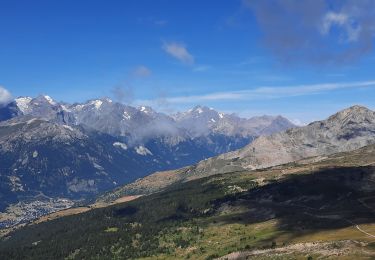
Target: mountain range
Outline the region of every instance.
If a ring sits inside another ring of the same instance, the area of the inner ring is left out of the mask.
[[[374,190],[375,112],[363,106],[354,106],[338,112],[325,120],[313,122],[306,126],[289,129],[268,135],[262,135],[243,147],[176,170],[160,171],[104,194],[93,204],[87,204],[46,216],[33,223],[4,230],[0,245],[0,257],[14,259],[37,258],[78,259],[87,258],[214,259],[281,259],[348,258],[372,259],[375,255],[373,248],[374,228]],[[74,150],[73,154],[80,154],[91,149],[93,139],[101,151],[108,149],[104,140],[116,136],[81,125],[72,126],[46,120],[31,118],[24,115],[5,120],[1,133],[6,136],[3,148],[24,147],[27,140],[50,140],[55,138],[69,144],[62,154],[70,154],[68,148]],[[132,148],[131,142],[113,145],[115,140],[111,139],[108,146],[119,148],[125,151],[134,149],[144,156],[154,151],[138,144]],[[23,207],[12,205],[6,209],[9,214],[0,215],[4,228],[22,220],[11,214]],[[107,162],[120,163],[110,152],[100,163],[94,159],[95,175],[99,176]],[[27,155],[17,160],[28,165],[44,152],[31,148]],[[74,183],[69,189],[87,188],[98,180],[85,183]],[[171,118],[177,123],[187,120],[183,112]],[[51,133],[48,138],[41,138],[35,127]],[[86,140],[82,152],[73,143],[77,140]],[[13,177],[13,189],[25,189]],[[198,135],[197,129],[191,128],[185,130],[190,135]],[[185,113],[200,115],[202,107]],[[63,202],[55,201],[55,210],[61,210]],[[34,204],[27,208],[31,210],[39,205]],[[46,154],[52,154],[57,151],[48,150]],[[68,132],[69,128],[76,129],[73,133]],[[172,139],[160,139],[168,143]],[[37,177],[41,172],[32,172]],[[50,143],[45,147],[55,147]]]
[[[322,157],[336,153],[354,150],[371,144],[375,144],[375,112],[365,107],[359,106],[353,106],[336,113],[325,120],[313,122],[306,126],[297,128],[293,128],[266,136],[260,136],[251,143],[242,148],[210,158],[201,161],[194,165],[175,170],[158,172],[119,188],[101,197],[99,200],[110,201],[125,195],[136,195],[147,194],[162,190],[170,186],[195,179],[206,177],[211,175],[260,169],[288,163],[310,157]]]
[[[254,137],[265,134],[270,134],[296,126],[288,120],[280,116],[266,116],[254,117],[247,119],[238,117],[234,114],[226,114],[215,111],[214,109],[202,106],[197,106],[185,112],[168,115],[154,111],[151,107],[142,106],[137,108],[113,101],[107,98],[92,100],[82,103],[69,104],[55,101],[49,96],[41,95],[35,98],[27,97],[20,97],[0,109],[0,120],[2,121],[17,117],[28,116],[42,118],[49,121],[72,126],[78,125],[114,136],[123,136],[130,144],[146,142],[151,139],[160,138],[164,141],[172,145],[184,140],[213,134],[246,138]]]
[[[294,127],[288,120],[280,116],[275,117],[265,116],[246,119],[218,112],[210,108],[198,106],[186,112],[169,115],[157,112],[145,106],[137,108],[112,101],[106,98],[94,100],[79,104],[69,104],[55,101],[51,97],[42,95],[35,98],[21,97],[0,108],[0,186],[0,212],[21,212],[13,218],[0,217],[0,222],[4,226],[27,221],[36,217],[58,209],[71,206],[75,201],[92,197],[97,194],[114,188],[157,171],[179,168],[219,154],[240,148],[248,144],[259,135],[272,133]],[[10,208],[10,204],[18,209]]]

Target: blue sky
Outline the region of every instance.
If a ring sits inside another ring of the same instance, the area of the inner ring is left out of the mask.
[[[196,105],[206,105],[225,112],[234,112],[244,116],[267,114],[280,114],[304,122],[322,119],[338,110],[354,104],[361,104],[375,109],[375,54],[372,49],[374,42],[374,21],[369,6],[355,6],[355,1],[332,2],[307,0],[302,7],[296,0],[294,6],[285,6],[286,1],[276,1],[276,7],[266,4],[270,1],[209,0],[195,1],[132,0],[124,1],[14,1],[1,1],[0,12],[0,85],[11,93],[13,97],[47,94],[58,100],[69,102],[78,102],[104,96],[135,105],[148,104],[161,111],[171,112],[190,108]]]

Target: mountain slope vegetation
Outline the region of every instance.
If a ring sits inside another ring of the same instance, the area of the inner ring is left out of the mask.
[[[375,146],[368,146],[351,152],[341,153],[325,157],[317,157],[264,169],[242,171],[211,176],[179,184],[161,192],[142,197],[129,202],[27,226],[3,238],[0,244],[0,257],[6,259],[38,259],[42,258],[67,259],[110,259],[115,258],[166,259],[186,258],[197,259],[211,259],[231,254],[228,257],[241,255],[253,259],[262,259],[274,256],[280,259],[315,257],[371,258],[375,256],[373,237],[375,233],[374,198],[375,190],[372,184],[375,180]]]

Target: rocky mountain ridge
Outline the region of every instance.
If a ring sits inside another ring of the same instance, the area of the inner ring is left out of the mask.
[[[313,122],[304,127],[291,129],[268,136],[262,136],[258,138],[252,143],[236,151],[231,152],[218,156],[218,160],[236,160],[243,168],[262,168],[277,165],[310,157],[348,151],[357,149],[361,147],[375,143],[375,112],[365,107],[356,105],[341,111],[331,116],[327,120]]]
[[[0,212],[11,211],[9,205],[20,206],[20,215],[13,220],[0,221],[0,226],[27,221],[39,214],[44,214],[65,206],[70,207],[75,201],[92,197],[100,193],[114,188],[157,171],[170,170],[193,164],[203,159],[240,148],[252,141],[255,136],[261,132],[257,129],[270,127],[273,132],[293,125],[283,117],[279,129],[272,128],[277,118],[267,118],[258,124],[243,126],[242,133],[216,129],[219,124],[207,124],[204,131],[198,134],[175,118],[155,111],[148,107],[131,107],[105,99],[91,100],[81,104],[70,104],[57,102],[48,96],[39,96],[35,98],[24,97],[16,99],[0,110]],[[193,119],[201,125],[209,119],[220,117],[219,112],[203,107],[197,107],[191,111],[203,110]],[[37,208],[29,215],[30,204]],[[232,125],[226,121],[217,119],[218,123]],[[231,116],[231,120],[248,121]],[[188,120],[189,116],[185,115],[184,120]],[[229,116],[223,115],[223,119]]]
[[[73,126],[80,125],[98,131],[115,136],[122,136],[127,138],[130,144],[138,144],[156,138],[161,138],[174,144],[179,141],[205,136],[212,135],[237,136],[243,138],[249,138],[265,134],[269,134],[295,126],[288,120],[280,116],[275,117],[271,116],[254,117],[249,119],[241,118],[233,114],[226,114],[215,111],[214,109],[202,106],[197,106],[187,112],[179,113],[170,116],[156,111],[149,107],[143,106],[137,108],[119,103],[106,98],[91,100],[84,103],[69,104],[56,102],[49,96],[41,95],[35,98],[24,97],[17,98],[5,107],[0,109],[0,120],[4,120],[19,116],[23,116],[27,115]]]
[[[306,158],[324,156],[336,153],[354,150],[368,145],[375,144],[375,112],[365,107],[359,106],[353,106],[336,113],[325,120],[313,122],[305,127],[294,128],[267,136],[260,136],[248,145],[240,149],[201,161],[195,165],[176,170],[159,172],[138,180],[135,182],[119,188],[105,195],[100,199],[107,200],[111,200],[120,196],[127,195],[137,195],[145,193],[152,193],[163,189],[175,184],[212,175],[240,171],[259,169],[292,162]]]

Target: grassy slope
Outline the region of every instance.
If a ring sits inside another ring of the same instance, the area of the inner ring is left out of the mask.
[[[98,202],[110,202],[122,197],[130,195],[145,195],[161,191],[169,187],[182,183],[215,174],[214,171],[208,171],[204,168],[199,168],[198,164],[175,170],[167,171],[157,172],[126,185],[120,187],[112,191],[107,192],[98,198]],[[337,161],[334,162],[325,161],[325,166],[330,164],[335,165],[346,165],[344,160],[337,160],[337,156],[349,156],[351,159],[347,165],[351,165],[351,163],[356,163],[360,165],[366,164],[366,159],[361,159],[362,153],[369,154],[369,149],[374,146],[369,146],[368,148],[360,149],[355,152],[346,153],[342,153],[329,157]],[[215,167],[216,167],[221,163],[222,172],[224,173],[238,171],[243,171],[244,169],[239,167],[235,167],[230,164],[233,162],[223,161],[217,161]],[[302,160],[298,163],[310,164],[317,161],[321,161],[324,156]],[[292,167],[295,163],[290,163]],[[321,165],[321,164],[313,166],[315,167]]]
[[[61,218],[25,227],[13,233],[0,243],[0,259],[114,259],[118,258],[171,259],[181,258],[208,259],[222,256],[237,251],[248,251],[241,254],[263,259],[272,255],[277,259],[299,258],[304,260],[308,256],[326,256],[346,258],[375,256],[375,239],[358,230],[355,224],[368,233],[375,234],[375,217],[372,209],[375,205],[374,173],[375,147],[371,146],[349,153],[338,154],[322,160],[312,159],[268,169],[248,172],[238,172],[213,176],[175,185],[164,191],[139,198],[133,201],[104,208],[95,209],[81,214]],[[313,242],[320,241],[319,245],[309,245]]]

